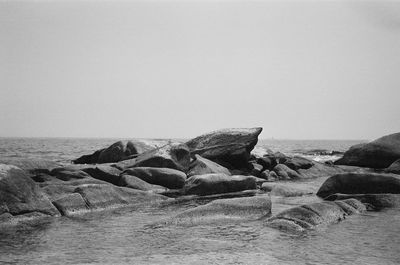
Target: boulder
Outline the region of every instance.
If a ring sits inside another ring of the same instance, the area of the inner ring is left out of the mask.
[[[351,194],[378,194],[385,193],[400,194],[400,178],[395,175],[389,174],[365,173],[344,173],[335,175],[329,178],[325,181],[317,192],[317,196],[324,198],[336,193]]]
[[[256,189],[257,187],[255,178],[251,176],[230,176],[223,174],[208,174],[204,175],[199,175],[193,176],[187,179],[184,186],[183,191],[185,194],[202,195],[200,196],[215,194],[236,192],[246,190]]]
[[[385,172],[389,173],[400,174],[400,159],[397,160],[391,164],[388,168],[385,169]]]
[[[24,215],[35,216],[37,212],[39,216],[56,216],[60,214],[47,197],[25,171],[15,166],[10,165],[0,164],[0,217],[4,215],[8,216],[7,220],[11,221],[14,217]]]
[[[92,177],[96,179],[108,182],[117,186],[120,180],[120,176],[121,170],[111,166],[101,165],[99,165],[95,167],[91,167],[83,169],[81,169]]]
[[[169,190],[163,186],[151,184],[137,177],[125,174],[121,176],[120,181],[118,185],[124,187],[126,187],[139,190],[155,192],[156,193],[161,193],[166,192]]]
[[[296,156],[295,157],[289,158],[284,162],[285,165],[291,169],[296,171],[300,169],[307,169],[311,168],[314,164],[313,161],[310,160],[302,157]]]
[[[268,156],[262,156],[264,157],[257,158],[256,162],[261,165],[262,165],[264,170],[272,170],[277,164],[275,157],[266,155]]]
[[[15,166],[30,173],[39,173],[44,172],[46,173],[50,171],[55,168],[59,167],[62,165],[60,163],[48,160],[33,158],[3,158],[1,159],[0,160],[0,164],[4,164],[11,165]]]
[[[336,161],[335,162],[336,165],[347,165],[364,167],[377,168],[387,168],[394,162],[398,159],[400,159],[400,133],[396,133],[389,135],[385,136],[366,144],[360,144],[353,146],[347,151],[344,153],[343,157]]]
[[[191,140],[186,143],[190,150],[194,154],[198,154],[217,163],[228,167],[229,168],[242,168],[246,167],[250,157],[250,153],[258,142],[258,136],[261,132],[263,128],[252,128],[248,129],[225,129],[212,132],[202,135]]]
[[[338,222],[346,218],[346,216],[365,211],[366,209],[362,203],[355,199],[347,199],[347,200],[331,202],[321,202],[304,205],[288,209],[274,216],[267,221],[267,225],[274,228],[291,232],[302,232],[310,229],[314,229],[322,225],[326,225]]]
[[[219,222],[224,222],[257,220],[271,214],[271,199],[267,196],[254,196],[254,197],[219,199],[213,201],[207,204],[190,209],[178,214],[173,217],[157,223],[158,226],[169,224],[170,225],[184,225],[189,226],[212,223]]]
[[[167,168],[163,168],[141,167],[131,168],[123,171],[122,175],[129,175],[134,176],[141,179],[146,182],[151,184],[158,185],[172,189],[179,189],[183,187],[185,183],[186,178],[186,174],[178,170]]]
[[[333,194],[325,198],[325,200],[330,201],[344,200],[347,199],[351,198],[356,199],[366,205],[369,206],[369,210],[379,210],[383,208],[396,208],[400,207],[400,194]]]
[[[133,167],[146,167],[169,168],[179,170],[185,172],[188,170],[190,163],[190,152],[188,148],[185,144],[173,143],[166,145],[144,153],[140,155],[136,158],[119,162],[116,166],[122,170]]]
[[[231,175],[230,171],[226,168],[212,161],[202,157],[199,155],[195,155],[195,159],[191,164],[188,172],[187,175],[189,177],[196,175],[200,175],[216,173],[220,173],[228,175]]]
[[[274,167],[273,171],[277,174],[278,178],[278,179],[283,180],[300,179],[301,177],[301,175],[296,172],[285,165],[283,164],[279,164]]]
[[[91,176],[87,173],[81,170],[71,171],[73,170],[60,170],[62,171],[57,171],[54,176],[58,179],[64,181],[68,181],[76,179],[81,179],[90,177]]]

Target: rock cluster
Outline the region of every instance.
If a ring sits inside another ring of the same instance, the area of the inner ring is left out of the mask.
[[[55,162],[37,159],[0,159],[0,227],[55,216],[71,216],[84,213],[146,203],[176,202],[180,200],[213,199],[223,196],[248,196],[244,198],[218,199],[205,204],[182,212],[164,221],[162,225],[194,225],[219,221],[265,220],[267,226],[287,231],[303,231],[338,222],[353,214],[367,210],[376,210],[386,207],[400,207],[400,176],[390,173],[399,173],[398,134],[387,136],[368,144],[351,148],[337,164],[341,164],[385,168],[384,172],[373,173],[360,170],[354,167],[340,167],[336,165],[321,163],[297,156],[287,156],[282,153],[269,151],[263,155],[251,153],[263,128],[251,128],[249,129],[225,129],[205,134],[183,143],[165,141],[160,144],[146,144],[142,141],[119,141],[108,147],[74,160],[74,164],[62,165]],[[321,198],[319,202],[297,205],[271,216],[271,198],[282,197],[302,197],[313,198],[315,193]],[[322,179],[317,188],[302,182],[317,178]]]

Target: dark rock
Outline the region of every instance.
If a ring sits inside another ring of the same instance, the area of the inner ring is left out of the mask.
[[[72,171],[68,170],[63,170],[61,171],[57,171],[55,175],[56,178],[63,181],[69,181],[75,179],[81,179],[86,178],[91,176],[87,173],[81,170]]]
[[[368,206],[370,206],[370,210],[379,210],[383,208],[391,208],[396,207],[396,208],[400,207],[400,194],[333,194],[324,199],[330,201],[343,200],[351,198],[357,199],[359,201]]]
[[[11,165],[0,164],[0,215],[7,213],[8,218],[6,219],[11,220],[15,216],[25,215],[35,213],[39,213],[40,216],[46,215],[49,216],[56,216],[60,214],[47,197],[25,171]]]
[[[324,198],[336,193],[351,194],[370,194],[391,193],[396,194],[400,193],[400,178],[395,175],[387,174],[361,173],[344,173],[342,174],[338,174],[331,177],[325,181],[317,192],[317,196]]]
[[[254,197],[236,198],[215,200],[205,205],[195,207],[195,208],[184,211],[171,218],[157,223],[158,226],[167,224],[178,225],[185,225],[189,226],[212,223],[219,222],[224,222],[257,220],[263,217],[270,215],[271,211],[271,199],[267,196],[256,196]]]
[[[195,159],[191,164],[189,170],[187,174],[188,177],[196,175],[200,175],[216,173],[222,173],[227,175],[231,175],[230,171],[226,168],[212,161],[202,157],[199,155],[195,155]]]
[[[137,177],[148,183],[165,187],[172,189],[178,189],[183,187],[186,179],[186,174],[178,170],[167,168],[163,168],[141,167],[131,168],[126,170],[121,174],[125,175],[129,175]]]
[[[273,157],[278,164],[283,164],[287,161],[288,157],[284,154],[280,152],[275,152],[274,154],[269,156],[269,157]]]
[[[157,193],[161,193],[166,192],[169,190],[163,186],[151,184],[137,177],[124,174],[126,175],[122,175],[119,184],[119,186],[146,191],[151,191]]]
[[[400,133],[394,133],[396,134],[387,135],[369,143],[352,146],[349,150],[344,153],[343,157],[335,162],[336,165],[347,165],[364,167],[377,168],[386,168],[390,166],[393,162],[400,158]]]
[[[97,164],[99,160],[99,157],[101,153],[102,152],[107,148],[103,148],[103,149],[98,150],[91,154],[87,155],[83,155],[80,157],[72,161],[75,164]]]
[[[313,161],[310,160],[302,157],[294,156],[296,157],[288,158],[284,163],[284,164],[293,170],[305,169],[309,169],[310,168],[314,165]]]
[[[250,157],[250,153],[257,143],[258,141],[258,136],[261,132],[263,128],[253,128],[249,129],[225,129],[216,131],[202,135],[191,140],[186,143],[190,150],[194,154],[198,154],[217,163],[225,166],[229,166],[229,168],[242,168],[246,167]]]
[[[250,174],[254,176],[260,176],[260,175],[263,170],[263,166],[257,163],[253,162],[251,162],[250,165],[250,170],[251,168]]]
[[[273,171],[277,174],[278,178],[278,179],[283,180],[299,179],[301,178],[300,174],[283,164],[279,164],[274,167]]]
[[[385,172],[389,173],[400,174],[400,159],[397,160],[391,164],[388,168],[385,169]]]
[[[347,200],[331,202],[322,202],[299,206],[284,211],[271,218],[267,222],[268,226],[282,230],[294,232],[302,232],[310,229],[314,229],[322,225],[326,225],[339,222],[349,215],[362,212],[366,210],[365,206],[357,200],[353,199],[347,199]]]
[[[267,170],[272,170],[277,164],[276,159],[272,156],[266,156],[259,158],[256,160],[258,164],[262,165],[264,170],[269,169]]]
[[[15,166],[30,173],[47,173],[51,171],[53,169],[61,166],[61,164],[53,161],[41,159],[33,158],[3,158],[1,159],[0,160],[0,164],[4,164],[11,165]]]
[[[255,178],[251,176],[228,176],[224,174],[208,174],[204,175],[199,175],[193,176],[187,179],[185,183],[184,190],[184,194],[208,195],[212,194],[227,193],[245,190],[257,189],[255,188],[257,187]]]
[[[114,184],[114,185],[118,185],[118,184],[120,180],[120,175],[121,171],[115,167],[102,165],[99,165],[94,168],[90,167],[82,170],[91,176],[91,177]]]
[[[153,150],[144,153],[133,159],[119,162],[116,166],[121,169],[125,169],[133,167],[146,167],[169,168],[179,170],[185,172],[188,170],[190,163],[190,152],[188,148],[185,144],[178,144],[169,144]]]

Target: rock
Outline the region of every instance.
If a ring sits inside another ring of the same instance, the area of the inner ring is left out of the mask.
[[[385,169],[385,172],[389,173],[400,174],[400,159],[397,160],[391,164],[388,168]]]
[[[273,170],[277,175],[279,180],[301,179],[299,178],[301,178],[300,174],[283,164],[279,164],[275,166]]]
[[[266,156],[258,158],[257,158],[256,162],[261,165],[262,165],[264,170],[272,170],[277,164],[275,157],[271,156]]]
[[[316,178],[323,177],[329,177],[338,174],[346,172],[347,171],[338,166],[333,165],[329,165],[324,163],[313,161],[313,166],[307,169],[298,169],[297,171],[301,176],[302,179]],[[353,169],[350,171],[354,171],[357,169]]]
[[[288,157],[284,154],[280,152],[276,152],[272,155],[269,155],[269,157],[273,157],[277,163],[278,164],[283,164],[287,161]]]
[[[335,175],[329,178],[325,181],[317,192],[317,196],[324,198],[336,193],[351,194],[376,194],[385,193],[400,194],[400,177],[396,177],[396,175],[388,174],[364,173],[344,173]]]
[[[400,159],[400,133],[396,133],[389,135],[385,136],[366,144],[360,144],[353,146],[347,151],[344,153],[343,157],[336,161],[335,162],[336,165],[347,165],[364,167],[377,168],[387,168],[394,162],[398,159]]]
[[[356,199],[366,205],[369,206],[369,210],[379,210],[385,208],[396,208],[400,207],[400,194],[334,194],[329,196],[324,200],[330,201],[343,200],[351,198]]]
[[[133,167],[146,167],[169,168],[179,170],[187,173],[190,163],[190,152],[187,146],[183,144],[172,143],[150,151],[144,153],[133,159],[119,162],[116,166],[122,170]]]
[[[137,154],[141,154],[167,144],[166,140],[155,141],[147,140],[140,140],[136,140],[126,141],[119,141],[114,143],[110,146],[106,148],[100,149],[89,155],[84,155],[73,161],[73,163],[78,164],[87,164],[110,163],[117,162],[129,159],[136,156]]]
[[[220,173],[228,175],[231,175],[230,171],[226,168],[212,161],[202,157],[199,155],[195,155],[195,159],[191,164],[188,172],[187,175],[189,177],[196,175],[200,175],[216,173]]]
[[[99,165],[95,167],[96,168],[91,167],[83,169],[83,171],[90,175],[91,177],[114,184],[114,185],[118,185],[118,184],[120,180],[120,176],[121,170],[111,166],[101,165]]]
[[[247,190],[256,189],[256,181],[254,177],[250,176],[230,176],[223,174],[208,174],[204,175],[199,175],[193,176],[187,179],[184,186],[183,191],[185,194],[206,195],[225,193]]]
[[[124,174],[126,175],[122,175],[120,179],[119,186],[126,187],[139,190],[147,191],[151,191],[157,193],[161,193],[166,192],[169,190],[168,189],[164,187],[159,185],[155,185],[148,183],[145,181],[137,177]]]
[[[91,176],[87,173],[81,170],[72,171],[68,170],[64,170],[60,171],[57,171],[55,175],[56,178],[63,181],[69,181],[75,179],[81,179],[90,177]]]
[[[263,128],[252,128],[248,129],[225,129],[216,131],[202,135],[191,140],[186,143],[190,150],[194,154],[198,154],[217,163],[228,167],[229,168],[242,168],[246,167],[250,157],[250,153],[258,142],[258,136],[261,132]]]
[[[53,161],[41,159],[33,158],[4,158],[0,159],[0,164],[4,164],[11,165],[15,166],[30,173],[41,173],[43,172],[47,173],[53,169],[61,166],[61,164]]]
[[[140,203],[157,201],[166,199],[164,196],[127,188],[114,186],[107,184],[86,184],[78,187],[70,194],[64,197],[62,197],[54,201],[54,203],[59,210],[63,215],[70,216],[76,214],[80,214],[93,211],[107,210]]]
[[[294,170],[304,169],[308,169],[310,168],[315,164],[310,160],[302,157],[297,156],[290,158],[289,158],[283,163],[291,169]]]
[[[297,182],[295,186],[293,183],[278,184],[276,183],[263,183],[260,189],[265,191],[270,192],[270,194],[274,196],[291,197],[303,196],[304,195],[313,194],[314,190],[313,188],[304,184],[297,184]]]
[[[215,200],[207,204],[190,209],[178,214],[175,216],[157,223],[157,225],[166,225],[166,224],[191,226],[196,225],[227,221],[231,222],[234,221],[242,221],[257,220],[263,217],[270,215],[271,211],[271,199],[267,196],[255,196],[253,197],[222,199]]]
[[[250,167],[251,171],[250,174],[254,176],[260,176],[260,175],[263,170],[263,166],[257,163],[253,162],[250,163]]]
[[[134,176],[141,179],[146,182],[151,184],[158,185],[172,189],[179,189],[183,187],[185,183],[186,178],[186,174],[178,170],[167,168],[162,168],[140,167],[131,168],[124,171],[121,175],[129,175]]]
[[[365,211],[366,209],[362,203],[355,199],[347,199],[347,200],[331,202],[322,202],[299,206],[284,211],[271,218],[266,222],[268,226],[282,230],[293,232],[302,232],[310,229],[314,229],[322,225],[326,225],[336,223],[346,218],[346,216]]]
[[[18,168],[18,167],[10,165],[0,164],[0,216],[4,215],[8,216],[7,221],[11,222],[14,217],[25,215],[25,217],[29,216],[29,218],[36,216],[42,217],[43,216],[57,216],[59,213],[46,196],[24,170]]]

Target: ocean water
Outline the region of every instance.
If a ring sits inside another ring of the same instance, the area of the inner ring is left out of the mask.
[[[154,228],[148,225],[159,220],[204,203],[204,201],[192,201],[179,204],[165,205],[144,205],[68,218],[64,217],[50,219],[46,222],[35,227],[18,227],[0,231],[0,264],[361,264],[400,264],[400,209],[391,209],[350,216],[344,221],[298,235],[292,235],[266,227],[262,220],[243,222],[219,223],[189,227],[173,226]],[[51,159],[66,163],[72,159],[113,143],[117,139],[20,139],[2,138],[0,142],[0,157],[39,157]],[[359,141],[293,141],[261,140],[257,148],[274,150],[290,154],[303,154],[312,156],[316,159],[332,151],[342,152]],[[295,205],[320,200],[312,195],[291,198],[273,197],[273,214]],[[318,186],[325,180],[321,178],[307,181],[310,185]]]

